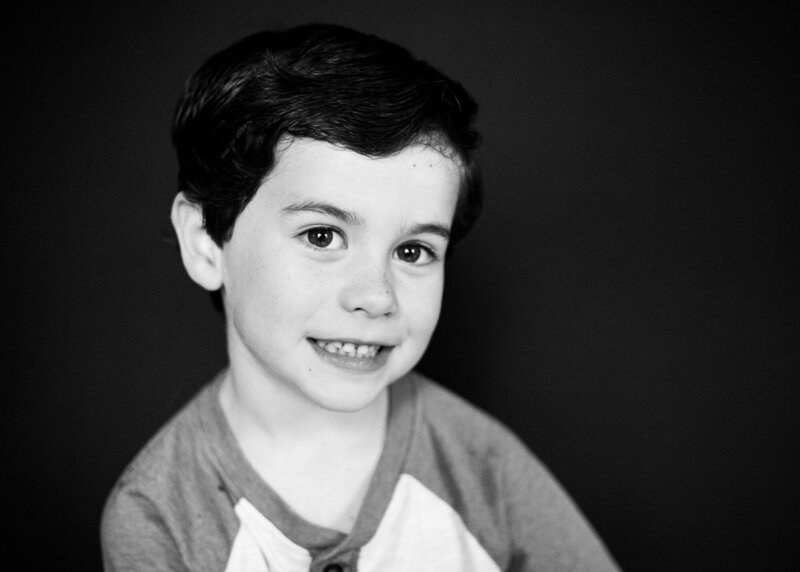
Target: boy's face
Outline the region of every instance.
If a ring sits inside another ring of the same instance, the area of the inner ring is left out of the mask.
[[[264,382],[322,408],[338,411],[356,411],[368,406],[391,383],[409,371],[423,355],[438,320],[444,279],[444,257],[460,184],[460,166],[430,147],[413,146],[392,157],[373,159],[314,140],[297,139],[278,153],[277,165],[237,219],[231,240],[222,247],[221,266],[231,364],[234,375],[248,376],[251,381]]]

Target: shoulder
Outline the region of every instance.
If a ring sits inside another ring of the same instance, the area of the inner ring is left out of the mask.
[[[418,379],[420,410],[420,424],[422,431],[438,442],[438,454],[457,458],[469,473],[477,473],[482,483],[493,481],[509,495],[513,489],[536,487],[540,485],[557,487],[556,481],[544,464],[511,429],[495,417],[446,388],[424,377]]]
[[[455,509],[468,525],[495,537],[488,542],[499,542],[508,537],[510,525],[508,507],[524,488],[537,488],[538,483],[552,483],[552,478],[546,469],[514,433],[496,418],[440,385],[422,376],[415,378],[417,401],[417,420],[409,457],[408,472]]]
[[[192,460],[197,459],[202,443],[198,437],[200,432],[200,416],[198,410],[198,403],[208,389],[206,388],[189,402],[158,430],[138,453],[121,474],[110,495],[109,502],[118,500],[120,496],[129,495],[135,492],[138,496],[148,498],[158,502],[175,490],[175,485],[185,477],[186,470],[191,468]]]
[[[433,381],[417,374],[415,381],[417,389],[418,417],[409,472],[454,509],[502,568],[528,570],[560,562],[566,565],[558,569],[593,570],[615,570],[614,564],[597,536],[571,499],[547,468],[509,428],[489,414]]]
[[[190,559],[192,539],[209,523],[203,522],[219,513],[220,491],[216,489],[219,481],[208,450],[209,445],[204,437],[201,404],[213,389],[213,384],[205,388],[167,422],[143,448],[123,472],[106,500],[101,523],[101,537],[104,561],[108,570],[140,569],[147,570],[149,561],[154,569],[181,570]]]
[[[492,415],[441,385],[417,373],[416,380],[420,428],[456,450],[462,450],[465,455],[479,455],[484,462],[489,458],[499,462],[505,457],[531,456],[530,452],[522,442],[507,426]]]

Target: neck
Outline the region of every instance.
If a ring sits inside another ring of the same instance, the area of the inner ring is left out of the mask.
[[[223,383],[220,394],[221,405],[235,436],[244,447],[249,443],[268,443],[274,446],[301,446],[307,444],[338,443],[349,446],[358,445],[365,441],[383,440],[388,414],[388,391],[384,390],[371,404],[357,411],[333,411],[325,409],[310,401],[296,389],[271,381],[244,368],[235,368],[232,364]]]

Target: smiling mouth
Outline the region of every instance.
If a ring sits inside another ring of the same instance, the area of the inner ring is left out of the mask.
[[[372,344],[333,340],[321,340],[310,338],[312,342],[326,353],[354,358],[360,358],[373,359],[386,347],[379,344]]]
[[[325,362],[340,369],[364,373],[378,371],[386,365],[394,346],[374,343],[367,343],[355,340],[323,340],[312,338],[307,338],[310,344],[320,358]]]

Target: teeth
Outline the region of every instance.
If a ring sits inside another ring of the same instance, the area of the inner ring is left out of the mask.
[[[376,356],[380,348],[380,345],[369,345],[365,344],[357,345],[349,342],[331,341],[333,342],[316,340],[318,346],[327,352],[352,357],[357,357],[372,358]]]

